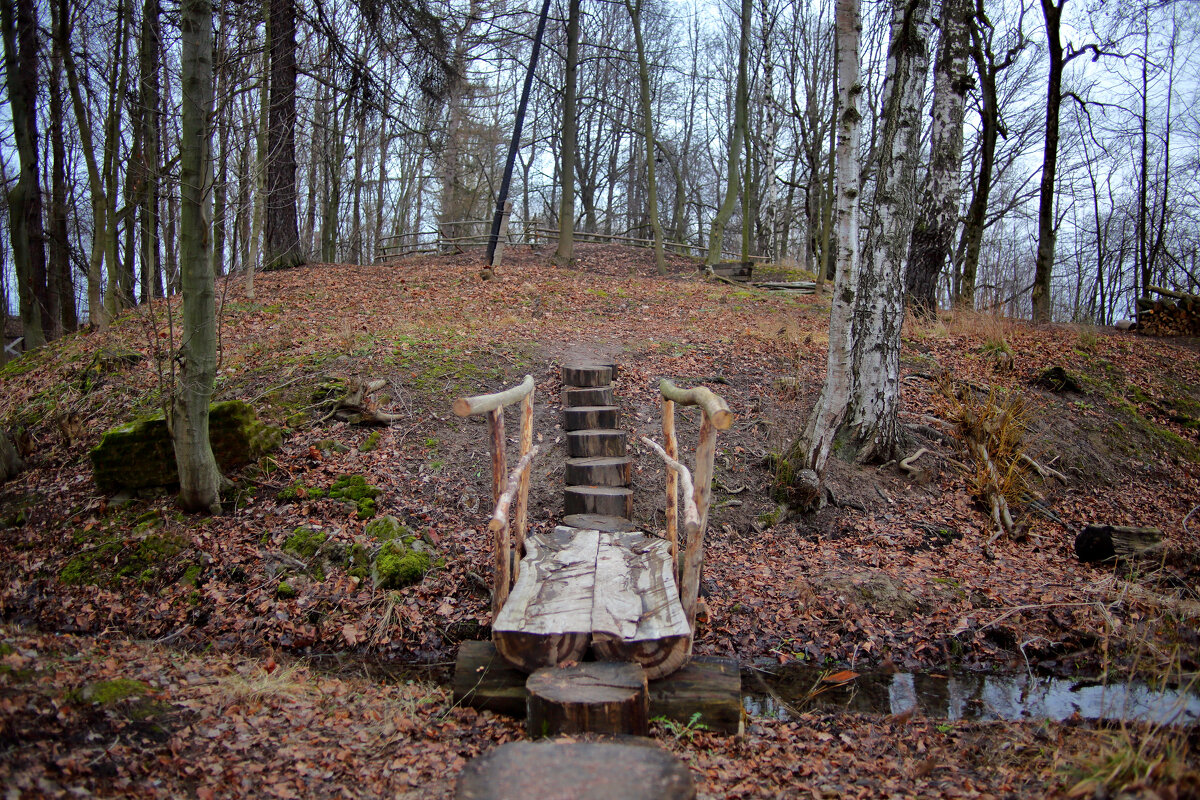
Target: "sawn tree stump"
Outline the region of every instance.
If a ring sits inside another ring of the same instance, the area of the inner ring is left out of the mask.
[[[646,673],[639,664],[620,662],[590,662],[562,668],[543,668],[532,674],[527,681],[527,730],[530,737],[549,736],[565,733],[585,733],[649,735],[649,706]]]
[[[459,775],[455,797],[459,800],[690,800],[696,796],[694,783],[687,766],[657,745],[621,742],[559,742],[516,742],[505,744],[468,763]]]

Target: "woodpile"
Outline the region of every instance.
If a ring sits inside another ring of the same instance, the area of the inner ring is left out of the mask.
[[[1137,328],[1144,334],[1156,336],[1200,336],[1200,296],[1170,290],[1159,287],[1149,286],[1147,291],[1160,295],[1160,299],[1155,300],[1145,297],[1137,299]]]

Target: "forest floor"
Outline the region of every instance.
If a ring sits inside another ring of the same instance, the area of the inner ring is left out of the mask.
[[[535,436],[541,444],[530,499],[532,530],[546,530],[560,513],[565,440],[560,424],[559,369],[568,359],[607,358],[621,366],[616,391],[631,437],[661,438],[657,380],[706,385],[725,397],[737,420],[719,440],[703,593],[709,610],[695,649],[767,671],[799,663],[830,672],[1013,673],[1193,685],[1200,670],[1200,515],[1187,516],[1200,501],[1200,359],[1195,341],[1157,339],[1091,327],[1023,325],[972,312],[904,323],[900,417],[917,469],[831,462],[832,504],[812,515],[791,516],[773,499],[774,459],[799,434],[825,373],[828,295],[795,296],[702,281],[690,260],[673,257],[670,276],[656,276],[647,252],[584,244],[572,269],[549,266],[550,252],[510,251],[507,265],[486,282],[472,256],[416,258],[384,266],[322,265],[259,275],[252,299],[239,279],[220,280],[221,356],[216,399],[246,399],[286,433],[280,450],[235,474],[225,514],[184,517],[163,490],[109,498],[94,487],[88,453],[105,430],[159,407],[173,329],[163,301],[128,313],[103,333],[75,335],[0,369],[0,425],[15,431],[30,468],[0,487],[0,781],[21,796],[449,796],[464,761],[524,732],[515,721],[454,706],[435,670],[452,662],[458,641],[488,637],[490,467],[485,426],[452,415],[451,400],[535,379]],[[858,714],[797,708],[784,719],[752,717],[743,738],[661,723],[654,736],[690,764],[703,797],[857,797],[1200,796],[1197,733],[1180,727],[1086,721],[967,722],[917,714]],[[974,466],[948,418],[956,386],[977,398],[1024,399],[1024,451],[1066,480],[1032,478],[1017,511],[1018,536],[998,536],[971,488]],[[328,553],[371,544],[355,508],[319,495],[341,475],[358,475],[377,488],[376,513],[396,516],[434,551],[436,567],[414,586],[384,592]],[[1162,561],[1123,567],[1084,565],[1073,555],[1074,536],[1087,524],[1157,526],[1167,542]],[[323,381],[386,380],[377,402],[399,421],[376,429],[335,421],[319,403]],[[638,444],[634,480],[637,521],[651,532],[662,528],[662,463]],[[1078,391],[1050,392],[1034,380],[1055,364],[1078,378]],[[324,534],[327,546],[305,557],[286,544],[301,525]],[[684,453],[694,445],[697,419],[685,411],[678,419]]]

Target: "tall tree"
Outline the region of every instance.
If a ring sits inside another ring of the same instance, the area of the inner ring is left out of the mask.
[[[140,260],[141,298],[159,297],[163,294],[158,233],[159,214],[160,130],[160,55],[162,47],[160,0],[144,0],[142,12],[142,26],[139,45],[139,82],[138,121],[140,125],[141,158],[138,167],[139,192],[138,203],[139,236],[141,247]]]
[[[48,277],[51,310],[56,316],[48,333],[52,339],[61,332],[71,332],[77,330],[78,322],[70,258],[67,171],[67,151],[64,130],[65,126],[63,102],[61,41],[55,36],[52,44],[49,80],[51,163],[51,200],[49,241],[50,249]],[[57,5],[51,3],[52,30],[57,28]]]
[[[740,158],[748,122],[748,101],[749,87],[748,72],[749,50],[753,5],[752,0],[741,0],[738,69],[735,93],[734,124],[729,139],[725,195],[711,226],[705,264],[710,268],[720,260],[724,230],[730,218],[739,195],[738,189],[741,182]],[[743,214],[747,213],[749,203],[744,201]]]
[[[656,176],[655,171],[655,138],[649,68],[644,44],[641,20],[645,0],[625,0],[626,7],[630,15],[633,26],[638,67],[641,114],[646,157],[647,203],[653,237],[656,269],[659,275],[667,274],[663,246],[663,232],[659,217]]]
[[[216,374],[216,331],[215,292],[211,256],[212,191],[211,120],[214,105],[212,15],[211,0],[182,0],[180,11],[181,57],[182,134],[180,140],[180,180],[181,188],[180,261],[183,325],[177,380],[168,415],[180,481],[179,505],[187,511],[218,513],[221,476],[211,449],[209,437],[209,405]]]
[[[42,195],[39,170],[37,116],[36,103],[38,91],[39,54],[37,13],[34,0],[3,0],[0,4],[0,22],[3,26],[6,83],[19,165],[18,179],[8,195],[11,241],[18,284],[19,304],[26,349],[41,347],[46,341],[45,327],[52,327],[55,320],[49,308]]]
[[[563,92],[563,119],[561,139],[560,172],[562,187],[559,214],[559,240],[554,260],[565,267],[574,259],[574,241],[573,236],[575,211],[574,206],[576,159],[577,111],[576,106],[580,16],[580,0],[567,0],[568,7],[566,74]]]
[[[265,269],[278,269],[299,265],[304,260],[299,237],[297,197],[296,133],[297,117],[296,94],[297,71],[296,56],[296,17],[295,0],[268,0],[269,78],[269,99],[265,177],[265,230],[262,262]]]
[[[914,226],[909,264],[905,276],[907,305],[919,314],[935,315],[937,310],[936,294],[939,277],[951,254],[957,227],[961,190],[960,172],[962,159],[965,98],[971,83],[968,71],[968,54],[973,11],[972,0],[943,0],[938,54],[934,69],[934,90],[931,118],[930,164],[920,206],[926,211]]]

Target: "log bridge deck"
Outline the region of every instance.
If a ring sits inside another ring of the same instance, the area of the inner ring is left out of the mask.
[[[488,527],[495,541],[492,640],[505,663],[526,673],[587,660],[640,663],[648,679],[664,678],[684,666],[691,655],[716,433],[730,426],[733,416],[722,399],[703,387],[682,390],[667,380],[661,381],[664,447],[643,438],[667,463],[666,530],[661,537],[637,530],[632,521],[632,495],[625,432],[618,429],[619,410],[612,397],[613,364],[563,366],[565,413],[569,453],[565,499],[567,515],[551,532],[526,537],[528,488],[531,465],[539,450],[532,445],[532,377],[504,392],[456,400],[453,408],[458,415],[487,414],[490,429],[495,507]],[[679,462],[673,413],[676,404],[699,406],[702,411],[694,474]],[[515,469],[506,472],[503,408],[518,401],[521,405],[521,450]]]

